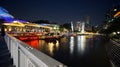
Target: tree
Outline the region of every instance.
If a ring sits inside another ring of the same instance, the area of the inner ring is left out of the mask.
[[[4,19],[0,19],[0,27],[2,36],[4,36],[5,35],[4,26],[3,24],[5,20]]]
[[[34,23],[41,24],[42,23],[49,24],[51,23],[47,20],[39,20],[32,22]]]
[[[70,23],[67,23],[63,24],[63,27],[69,30],[70,32],[71,28],[71,24]]]

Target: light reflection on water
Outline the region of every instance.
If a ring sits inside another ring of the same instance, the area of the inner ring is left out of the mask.
[[[53,43],[48,43],[48,48],[51,55],[53,55],[54,45]]]
[[[74,48],[74,37],[71,36],[70,39],[70,53],[73,54]]]
[[[70,36],[72,37],[66,37],[62,38],[59,40],[52,39],[50,40],[32,40],[26,41],[26,43],[35,48],[52,57],[67,65],[72,67],[76,67],[76,65],[80,66],[86,64],[90,65],[88,66],[93,65],[91,66],[94,67],[94,63],[98,64],[96,65],[100,65],[100,63],[102,63],[103,65],[107,64],[105,62],[103,63],[104,59],[106,56],[105,57],[102,55],[106,54],[104,52],[106,51],[103,51],[104,47],[100,44],[104,44],[103,43],[99,37],[89,36],[74,36],[76,37]],[[100,61],[98,60],[102,61],[99,63],[99,61],[98,63],[96,62],[97,60]],[[101,59],[97,58],[95,57],[101,57],[99,58]],[[103,58],[102,60],[101,58],[102,56]],[[87,67],[87,66],[83,66],[86,67]],[[92,58],[94,59],[91,59]]]
[[[75,47],[75,43],[76,41],[77,48],[77,52],[83,54],[85,50],[86,43],[85,40],[86,42],[86,37],[84,36],[77,36],[77,40],[75,40],[76,37],[71,36],[70,39],[70,53],[73,54]]]
[[[86,41],[85,36],[78,36],[77,39],[78,51],[79,53],[83,54],[85,49],[85,44],[86,46],[85,42],[86,44],[85,39]]]
[[[61,40],[46,41],[44,40],[33,40],[29,41],[31,40],[27,41],[26,42],[26,43],[35,48],[39,50],[47,50],[52,57],[53,55],[54,50],[59,50],[59,47],[62,47],[62,49],[64,45],[66,50],[67,49],[68,49],[67,45],[68,45],[70,50],[70,54],[73,54],[75,49],[76,50],[78,51],[76,52],[83,54],[85,50],[86,42],[86,36],[77,36],[77,38],[73,36],[69,37],[71,38],[65,38],[67,37],[61,39]],[[77,49],[74,48],[77,46]],[[68,39],[70,40],[68,41],[67,39]],[[60,42],[62,43],[59,43]]]

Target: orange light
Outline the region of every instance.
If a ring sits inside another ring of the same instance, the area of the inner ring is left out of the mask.
[[[120,11],[118,12],[114,15],[114,18],[120,15]]]

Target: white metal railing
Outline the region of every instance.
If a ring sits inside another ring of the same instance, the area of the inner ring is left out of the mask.
[[[9,50],[11,54],[11,58],[13,58],[13,64],[17,67],[67,67],[67,66],[59,62],[43,53],[35,49],[21,41],[17,39],[6,33],[5,37],[4,37],[7,44]]]

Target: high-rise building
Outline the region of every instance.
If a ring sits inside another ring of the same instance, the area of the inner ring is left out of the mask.
[[[90,24],[90,16],[87,16],[86,19],[86,23],[89,24]]]
[[[77,21],[75,26],[75,30],[80,32],[81,31],[83,30],[83,24],[84,26],[84,31],[89,32],[93,31],[92,30],[92,26],[89,22],[89,17],[88,15],[87,20],[86,22],[82,21]]]
[[[75,30],[80,31],[81,31],[81,27],[82,23],[81,21],[77,21],[76,24]]]

